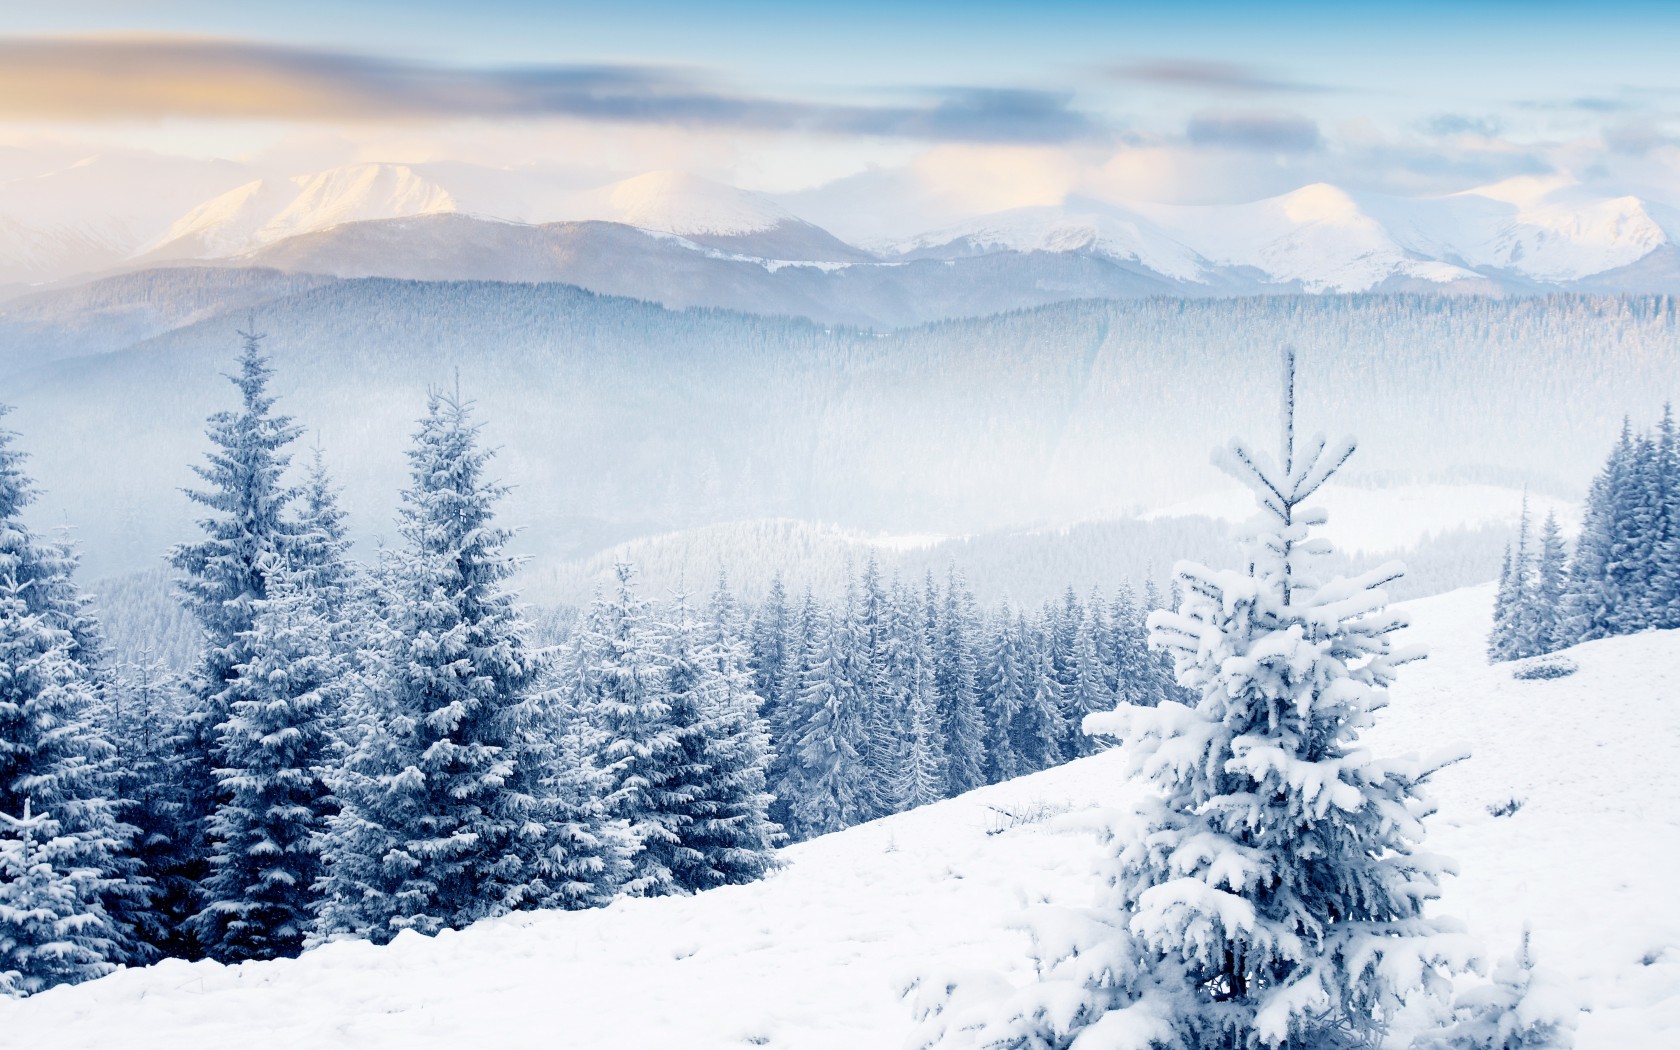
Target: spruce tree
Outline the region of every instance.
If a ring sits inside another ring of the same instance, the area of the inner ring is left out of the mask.
[[[1511,547],[1507,544],[1502,557],[1501,568],[1496,589],[1491,628],[1486,645],[1486,652],[1490,664],[1512,659],[1516,648],[1514,637],[1517,610],[1521,600],[1520,587],[1520,577],[1514,569]]]
[[[114,792],[123,822],[135,829],[128,852],[138,871],[138,898],[130,897],[114,909],[114,918],[130,931],[136,943],[137,961],[148,962],[159,956],[180,957],[195,949],[197,942],[189,921],[197,909],[197,887],[179,874],[188,867],[180,816],[184,807],[177,779],[179,722],[185,688],[179,677],[146,650],[139,660],[127,664],[108,686],[108,737],[116,747]]]
[[[1621,632],[1631,579],[1626,559],[1630,548],[1626,533],[1629,516],[1625,504],[1633,450],[1630,424],[1624,421],[1621,437],[1589,491],[1569,575],[1563,630],[1570,645],[1609,636]]]
[[[807,587],[794,618],[780,688],[781,697],[768,720],[771,737],[771,758],[768,780],[773,799],[770,809],[770,819],[794,838],[800,837],[791,810],[804,789],[803,767],[799,754],[799,745],[811,713],[802,703],[802,689],[813,667],[822,657],[826,636],[822,633],[823,613],[814,595]]]
[[[1017,753],[1014,733],[1016,717],[1024,709],[1031,689],[1029,655],[1024,649],[1024,634],[1015,630],[1015,617],[1006,601],[992,622],[988,637],[988,658],[981,700],[984,705],[987,735],[985,739],[986,775],[989,783],[1001,783],[1031,770]]]
[[[868,730],[868,703],[860,681],[868,678],[853,629],[853,617],[843,611],[820,620],[813,631],[813,654],[797,701],[799,733],[789,774],[783,785],[789,796],[788,835],[796,841],[837,830],[868,820],[875,814],[875,794],[864,755]]]
[[[1531,594],[1530,638],[1529,645],[1536,654],[1551,652],[1568,645],[1562,626],[1567,568],[1566,551],[1555,515],[1549,512],[1542,526],[1533,586]]]
[[[1291,359],[1278,461],[1234,441],[1217,462],[1253,490],[1265,517],[1247,541],[1247,567],[1222,572],[1183,562],[1176,569],[1186,591],[1178,611],[1151,616],[1154,643],[1174,651],[1180,681],[1199,695],[1191,706],[1170,700],[1156,707],[1127,705],[1092,722],[1124,744],[1131,773],[1149,778],[1157,788],[1118,829],[1103,909],[1044,935],[1040,982],[1010,997],[964,1045],[1067,1047],[1081,1045],[1305,1049],[1374,1045],[1407,994],[1447,990],[1446,971],[1466,957],[1448,922],[1422,915],[1436,894],[1442,863],[1416,851],[1428,806],[1420,793],[1429,765],[1375,758],[1359,745],[1399,664],[1411,654],[1394,652],[1391,637],[1404,620],[1386,609],[1381,587],[1399,575],[1398,565],[1320,583],[1310,559],[1328,546],[1309,534],[1325,515],[1302,506],[1352,454],[1353,442],[1295,444]]]
[[[506,583],[517,563],[503,551],[511,532],[494,523],[494,506],[505,490],[485,477],[489,457],[466,403],[433,393],[408,455],[412,481],[403,494],[399,530],[405,542],[384,564],[381,672],[365,706],[373,723],[329,782],[342,807],[330,822],[316,938],[353,935],[384,942],[404,928],[429,933],[518,909],[577,903],[563,888],[570,877],[556,868],[555,837],[565,820],[545,775],[555,733],[538,681],[542,663]]]
[[[1680,442],[1671,406],[1665,405],[1653,450],[1652,491],[1651,498],[1656,510],[1656,535],[1653,540],[1649,585],[1652,589],[1653,628],[1666,629],[1680,628]]]
[[[682,839],[692,751],[696,747],[698,700],[693,694],[699,673],[686,658],[682,675],[674,677],[661,658],[659,630],[646,601],[635,591],[633,566],[623,562],[615,566],[616,586],[597,621],[599,634],[591,643],[598,656],[596,691],[592,701],[602,733],[600,763],[609,789],[604,801],[608,814],[625,823],[630,839],[630,869],[620,890],[632,896],[657,896],[681,891]],[[671,690],[679,687],[686,692],[678,699]]]
[[[256,604],[254,623],[241,642],[247,657],[231,683],[231,712],[221,728],[217,777],[223,802],[209,818],[213,847],[209,873],[203,882],[204,910],[195,918],[200,940],[212,957],[229,962],[292,956],[301,951],[315,910],[317,883],[322,876],[321,840],[336,804],[322,779],[332,743],[332,728],[351,690],[349,659],[342,650],[311,586],[317,577],[281,565],[268,574],[267,596]]]
[[[20,517],[34,497],[11,432],[0,429],[0,812],[19,818],[28,804],[42,819],[41,860],[14,859],[13,871],[37,891],[48,893],[77,916],[67,955],[117,962],[143,957],[112,913],[144,901],[143,875],[128,853],[134,829],[119,820],[114,749],[101,723],[98,628],[71,576],[77,559],[68,547],[39,539]],[[94,972],[88,968],[23,977],[27,992]],[[22,938],[48,935],[49,926],[30,926],[30,932],[13,932],[17,953],[53,950]]]
[[[301,431],[288,417],[273,414],[275,400],[267,391],[273,372],[261,348],[262,336],[244,331],[238,373],[228,377],[240,393],[240,408],[209,416],[207,434],[213,447],[205,464],[192,468],[207,487],[185,491],[188,498],[209,512],[199,522],[205,538],[173,547],[169,561],[184,574],[177,582],[183,602],[201,624],[205,648],[189,683],[193,702],[183,714],[179,776],[182,803],[181,832],[184,842],[182,867],[161,877],[195,883],[207,873],[210,852],[209,819],[221,797],[216,775],[220,729],[231,713],[231,682],[250,655],[241,646],[252,625],[258,604],[267,596],[266,574],[290,556],[297,529],[287,514],[296,493],[281,480],[291,458],[285,450]]]
[[[895,755],[882,790],[893,812],[911,808],[944,798],[947,760],[946,745],[940,724],[933,658],[926,625],[926,600],[918,601],[903,587],[895,587],[887,632],[884,685],[886,692],[884,708],[894,715]]]
[[[86,846],[77,836],[64,834],[61,825],[46,811],[35,812],[28,798],[17,816],[0,809],[0,996],[22,997],[62,984],[76,983],[104,975],[114,968],[108,960],[117,953],[107,916],[98,903],[104,888],[98,871],[81,866]]]
[[[986,723],[979,699],[977,647],[980,626],[974,600],[961,571],[953,564],[948,571],[946,588],[938,617],[934,644],[936,693],[946,752],[946,796],[954,796],[984,785],[987,781]]]
[[[1021,651],[1025,657],[1025,688],[1021,694],[1021,702],[1011,721],[1009,734],[1014,752],[1022,773],[1036,772],[1060,764],[1065,758],[1063,746],[1068,735],[1058,679],[1053,662],[1053,646],[1048,630],[1035,630],[1022,614],[1017,620],[1016,629]]]

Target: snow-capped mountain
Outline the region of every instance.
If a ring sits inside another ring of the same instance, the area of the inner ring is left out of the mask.
[[[1506,294],[1555,289],[1650,292],[1680,291],[1680,211],[1637,196],[1601,194],[1565,177],[1525,177],[1442,197],[1407,197],[1352,191],[1323,182],[1254,202],[1186,206],[1070,197],[1064,203],[987,214],[886,242],[878,253],[847,243],[802,217],[787,201],[812,199],[752,192],[687,173],[660,171],[608,183],[464,164],[355,164],[307,174],[276,176],[238,165],[153,158],[98,157],[0,183],[0,285],[51,281],[104,270],[192,260],[312,266],[325,273],[410,277],[580,281],[593,290],[646,296],[669,304],[715,306],[869,324],[897,324],[1088,297],[1409,291]],[[338,237],[353,226],[444,216],[474,220],[426,227],[425,273],[415,272],[415,226],[374,237]],[[777,271],[792,264],[813,270],[795,279],[766,282],[741,266]],[[553,242],[589,240],[588,257]],[[515,225],[546,230],[542,235],[512,232]],[[589,223],[618,231],[584,234]],[[510,227],[504,236],[485,230],[486,224]],[[667,242],[650,249],[647,234]]]
[[[1354,292],[1397,287],[1494,289],[1538,285],[1563,286],[1631,265],[1676,243],[1680,222],[1670,209],[1632,196],[1597,197],[1568,180],[1523,178],[1453,195],[1415,198],[1352,192],[1327,184],[1313,184],[1280,196],[1247,203],[1187,206],[1134,202],[1119,206],[1078,200],[1060,208],[1028,208],[984,216],[954,228],[909,239],[894,248],[904,258],[958,258],[980,252],[1084,252],[1137,263],[1172,279],[1203,284],[1222,271],[1249,274],[1258,285],[1279,285],[1311,292]]]
[[[289,237],[330,228],[346,223],[452,212],[458,209],[455,199],[447,190],[404,165],[360,164],[287,180],[262,179],[242,185],[194,208],[134,254],[154,258],[213,258],[240,254]]]

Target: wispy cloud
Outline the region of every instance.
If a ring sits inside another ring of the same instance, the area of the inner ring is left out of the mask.
[[[1191,144],[1281,153],[1309,152],[1320,148],[1322,141],[1318,127],[1314,121],[1298,115],[1281,113],[1227,113],[1214,112],[1197,114],[1190,118],[1185,132]]]
[[[1497,118],[1454,113],[1442,113],[1434,116],[1422,122],[1422,129],[1434,136],[1447,137],[1470,134],[1490,138],[1499,134],[1504,129],[1502,124]]]
[[[1101,123],[1072,106],[1068,94],[1011,88],[955,87],[914,105],[859,105],[776,98],[723,90],[692,70],[658,66],[560,65],[464,68],[398,60],[368,55],[211,38],[148,36],[0,37],[0,119],[82,121],[184,117],[220,119],[355,120],[566,117],[584,120],[973,142],[1062,143],[1103,134]]]
[[[1330,86],[1273,77],[1257,67],[1235,63],[1186,59],[1158,59],[1112,66],[1108,70],[1109,75],[1116,79],[1168,87],[1222,93],[1323,93],[1338,90]]]

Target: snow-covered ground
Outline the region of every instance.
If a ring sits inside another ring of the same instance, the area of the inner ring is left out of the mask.
[[[980,968],[1030,975],[1027,939],[1010,924],[1027,903],[1088,901],[1100,848],[1087,830],[1092,809],[1125,797],[1111,756],[1100,756],[788,849],[785,869],[763,883],[681,899],[626,901],[595,912],[522,915],[431,938],[406,934],[391,945],[335,944],[293,961],[235,966],[172,962],[0,1005],[0,1045],[23,1047],[373,1047],[782,1048],[852,1050],[903,1046],[912,1024],[899,990],[913,974]],[[1527,921],[1540,962],[1568,981],[1590,1008],[1576,1037],[1579,1050],[1656,1050],[1675,1046],[1680,1027],[1680,897],[1671,889],[1680,839],[1680,631],[1593,642],[1570,652],[1580,672],[1558,680],[1521,682],[1482,661],[1492,588],[1481,587],[1411,603],[1412,639],[1430,646],[1431,659],[1406,668],[1371,743],[1383,752],[1467,748],[1474,757],[1440,773],[1433,790],[1441,806],[1427,846],[1460,862],[1441,907],[1463,918],[1495,956],[1510,953]],[[1509,817],[1491,811],[1513,799],[1522,805]]]

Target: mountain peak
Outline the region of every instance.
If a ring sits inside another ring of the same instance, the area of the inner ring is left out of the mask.
[[[800,222],[796,216],[765,195],[728,186],[695,175],[672,171],[656,171],[627,179],[605,188],[598,217],[650,230],[677,235],[740,235],[766,231],[786,223]]]

